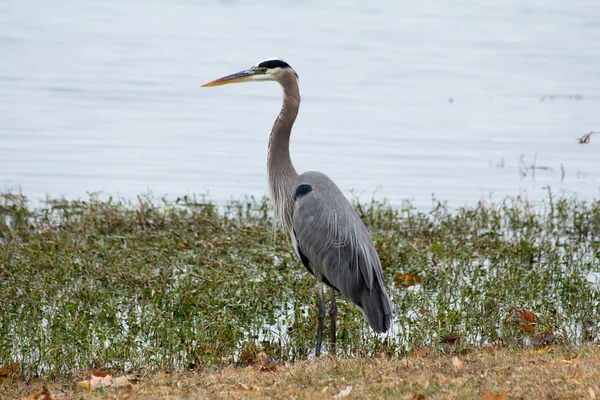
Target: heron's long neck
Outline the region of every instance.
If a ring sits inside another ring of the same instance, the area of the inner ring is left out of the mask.
[[[284,92],[282,109],[274,124],[269,141],[267,167],[270,196],[274,212],[280,227],[289,232],[292,226],[293,198],[297,183],[298,175],[291,161],[289,146],[292,127],[298,113],[300,102],[300,95],[296,79],[290,79],[289,82],[282,82]]]

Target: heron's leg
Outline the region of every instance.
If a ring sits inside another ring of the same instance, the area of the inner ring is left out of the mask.
[[[336,345],[336,326],[337,310],[338,312],[335,296],[335,292],[333,288],[331,288],[331,303],[330,307],[329,312],[331,327],[331,352],[335,355]]]
[[[318,281],[318,294],[319,302],[318,321],[317,334],[316,353],[316,357],[320,356],[322,340],[322,335],[323,325],[325,314],[325,307],[323,289],[323,283],[320,281]]]

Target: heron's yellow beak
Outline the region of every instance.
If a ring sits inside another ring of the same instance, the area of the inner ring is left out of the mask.
[[[223,77],[219,78],[202,85],[202,87],[209,87],[235,83],[251,81],[260,79],[259,77],[265,76],[265,72],[263,70],[255,69],[250,69],[242,71]]]

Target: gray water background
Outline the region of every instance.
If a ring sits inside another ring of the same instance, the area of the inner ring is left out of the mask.
[[[268,135],[281,105],[281,89],[273,82],[201,88],[204,82],[246,68],[267,57],[283,57],[299,73],[302,105],[292,136],[291,152],[297,171],[319,170],[328,174],[348,196],[357,195],[363,200],[387,198],[395,206],[409,199],[419,208],[429,209],[433,195],[453,207],[522,194],[535,201],[545,197],[547,185],[557,194],[593,199],[600,194],[600,133],[583,146],[575,139],[600,127],[600,1],[521,0],[405,1],[194,1],[68,0],[60,1],[0,0],[0,184],[4,190],[17,188],[32,199],[43,199],[46,195],[86,199],[88,191],[132,199],[146,191],[169,197],[206,193],[216,202],[267,194],[266,161]],[[535,162],[537,170],[527,169]]]

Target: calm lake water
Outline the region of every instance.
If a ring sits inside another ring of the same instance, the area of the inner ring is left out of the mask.
[[[430,208],[432,196],[456,206],[521,194],[533,200],[544,198],[548,184],[554,192],[591,199],[600,197],[600,133],[584,146],[575,139],[600,127],[600,1],[522,0],[456,1],[212,1],[62,1],[0,0],[0,183],[3,189],[18,189],[35,200],[48,196],[87,197],[87,191],[128,198],[147,192],[170,197],[207,193],[217,202],[267,194],[266,161],[268,135],[281,105],[281,90],[274,82],[200,88],[204,82],[248,67],[266,57],[282,57],[298,71],[303,101],[292,139],[292,157],[298,171],[320,170],[331,176],[348,196],[359,195],[361,200],[386,197],[396,206],[408,199],[422,209]],[[535,162],[535,177],[529,167]]]

